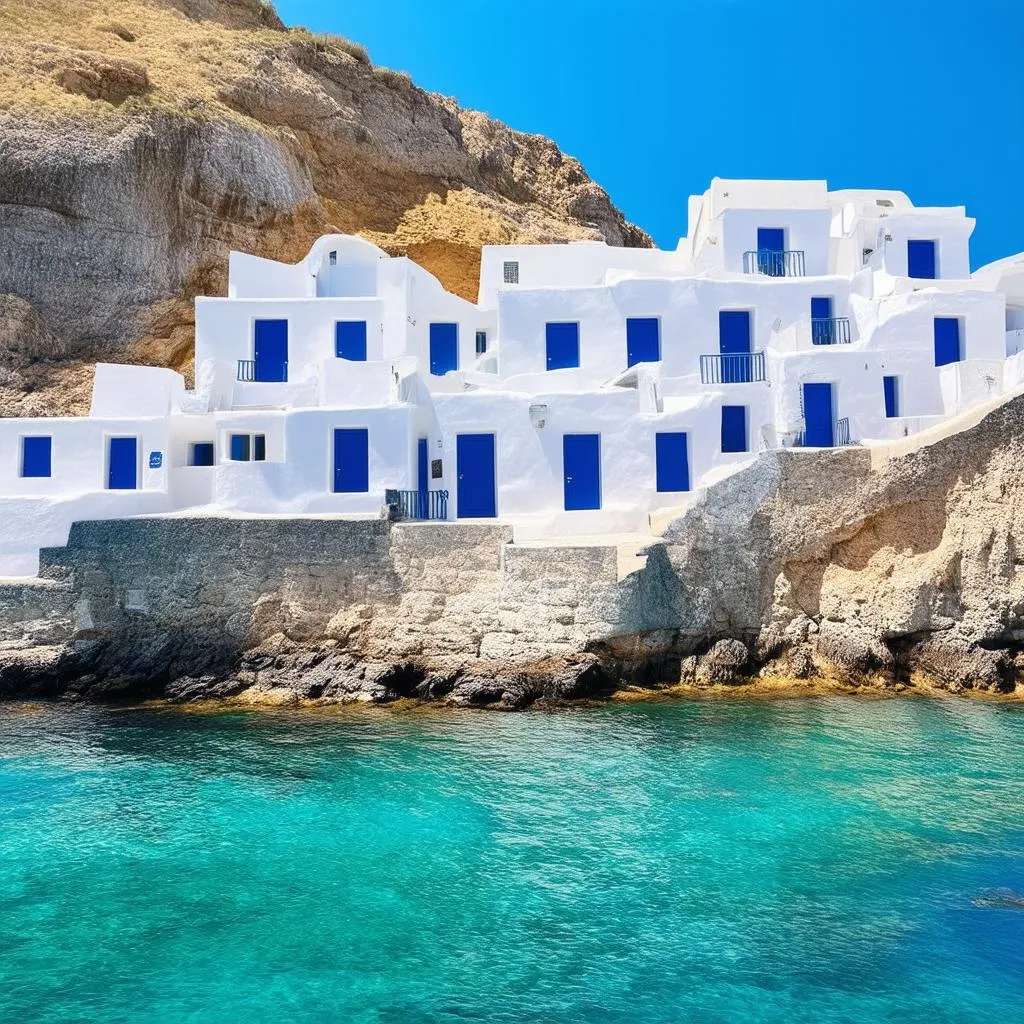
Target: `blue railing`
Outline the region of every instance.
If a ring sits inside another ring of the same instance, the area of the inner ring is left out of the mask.
[[[744,274],[759,274],[776,277],[805,277],[805,269],[804,250],[785,250],[785,251],[761,249],[744,252],[743,263]]]
[[[764,352],[700,355],[700,368],[701,382],[705,384],[720,384],[766,381],[765,357]]]
[[[843,447],[851,444],[849,419],[845,417],[835,421],[833,428],[833,442],[832,447]],[[788,435],[791,439],[788,443],[784,438],[782,447],[808,447],[805,443],[805,431],[800,431],[793,435]]]
[[[849,344],[851,339],[849,319],[844,317],[832,318],[821,318],[811,317],[811,336],[812,344],[817,346],[826,345]]]
[[[257,375],[257,365],[256,360],[248,359],[238,359],[237,364],[237,380],[244,382],[258,382],[264,380]],[[275,365],[273,369],[278,371],[278,376],[267,378],[267,382],[286,382],[288,378],[288,363],[284,362]]]
[[[446,520],[448,516],[448,502],[449,492],[445,490],[424,491],[416,490],[386,490],[386,502],[390,509],[391,518],[398,520],[406,519],[419,520]]]

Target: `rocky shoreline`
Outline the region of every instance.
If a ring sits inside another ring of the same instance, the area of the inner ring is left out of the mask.
[[[152,517],[74,524],[67,546],[43,550],[39,579],[0,583],[0,699],[76,694],[92,700],[237,698],[365,702],[424,699],[460,706],[527,707],[539,701],[602,699],[626,687],[748,687],[759,680],[782,679],[875,692],[929,691],[1015,694],[1024,680],[1024,523],[1024,397],[1018,396],[902,447],[763,452],[746,468],[695,497],[645,549],[610,542],[517,545],[509,526],[455,523],[394,523],[381,520]]]

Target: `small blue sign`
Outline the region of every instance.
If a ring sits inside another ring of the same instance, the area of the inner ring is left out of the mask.
[[[162,466],[163,456],[161,451],[154,451],[149,453],[149,468],[154,469],[160,469]]]

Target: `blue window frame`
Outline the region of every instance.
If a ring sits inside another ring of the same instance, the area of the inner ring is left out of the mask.
[[[201,442],[192,444],[190,465],[205,467],[214,465],[215,461],[215,447],[213,442]]]
[[[352,361],[367,361],[367,321],[340,321],[335,323],[336,358]]]
[[[546,370],[580,367],[579,331],[579,324],[575,322],[550,322],[545,325],[546,348]]]
[[[251,455],[251,440],[249,434],[232,434],[230,437],[230,461],[250,461]]]
[[[22,451],[21,476],[27,478],[51,478],[52,462],[51,458],[52,448],[52,438],[48,436],[24,436],[22,440]]]
[[[887,418],[894,418],[900,416],[899,407],[899,398],[898,377],[894,375],[888,375],[883,377],[884,400],[885,406],[885,414]]]
[[[934,351],[936,368],[962,360],[960,329],[960,319],[955,317],[934,317]]]
[[[721,410],[721,452],[728,453],[747,452],[749,449],[747,431],[747,407],[742,405],[722,405]]]
[[[908,277],[920,279],[935,279],[937,275],[936,241],[932,240],[924,240],[912,239],[907,241],[907,255]]]
[[[659,432],[655,434],[656,452],[656,487],[658,492],[681,492],[690,490],[690,483],[688,461],[688,441],[686,432]]]
[[[661,360],[660,343],[660,324],[658,319],[654,317],[636,317],[626,319],[627,353],[627,366],[632,366],[641,362],[655,362]]]

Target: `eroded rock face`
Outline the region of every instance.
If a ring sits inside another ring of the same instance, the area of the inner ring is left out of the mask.
[[[602,238],[616,245],[650,245],[649,237],[628,223],[578,163],[543,137],[526,135],[415,86],[407,77],[370,64],[363,49],[345,40],[284,29],[270,5],[254,0],[125,0],[113,21],[106,0],[40,0],[32,19],[17,19],[0,38],[0,89],[6,100],[0,119],[0,301],[27,303],[43,338],[53,338],[62,360],[0,382],[0,415],[86,412],[90,360],[156,362],[190,372],[195,295],[225,293],[228,251],[236,249],[288,262],[298,261],[321,233],[360,233],[394,254],[408,254],[436,273],[448,288],[475,301],[481,244]],[[14,346],[0,317],[0,369],[16,370],[3,355]]]

